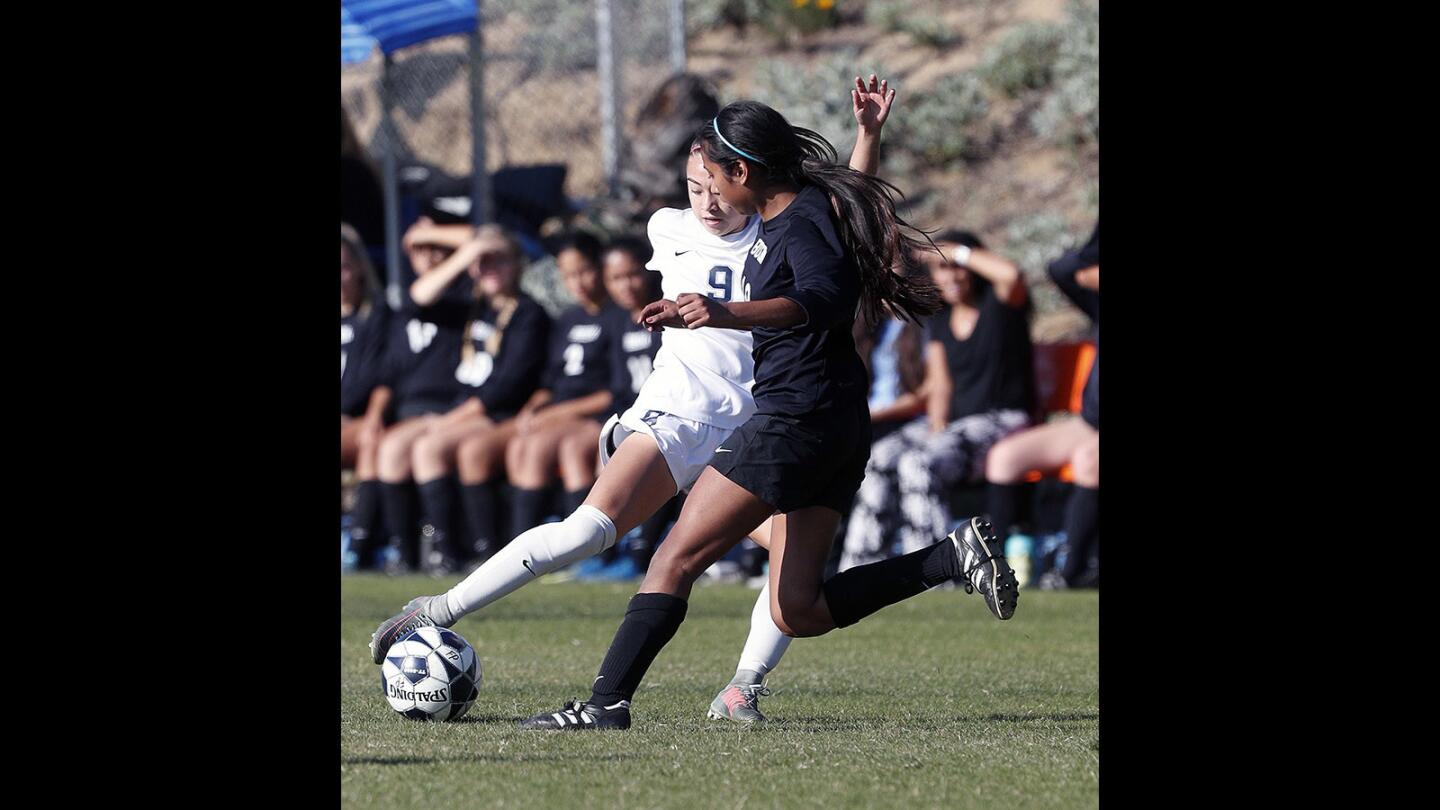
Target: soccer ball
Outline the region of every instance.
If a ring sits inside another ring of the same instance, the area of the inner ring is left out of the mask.
[[[455,720],[463,716],[475,701],[481,681],[481,669],[478,657],[472,647],[453,630],[436,627],[420,627],[397,640],[388,651],[380,669],[382,690],[392,709],[410,719],[441,721]]]

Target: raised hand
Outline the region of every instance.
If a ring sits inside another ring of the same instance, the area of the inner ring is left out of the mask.
[[[855,77],[855,85],[852,89],[852,111],[861,130],[869,134],[878,134],[888,117],[895,95],[895,89],[888,87],[888,80],[877,80],[877,76],[872,73],[869,77],[868,87],[861,77]]]

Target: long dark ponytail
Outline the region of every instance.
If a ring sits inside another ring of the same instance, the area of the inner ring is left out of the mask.
[[[743,156],[752,168],[772,182],[817,186],[828,194],[836,211],[841,239],[854,257],[860,272],[862,309],[868,321],[879,322],[887,313],[914,322],[940,310],[944,304],[933,282],[906,259],[913,250],[936,249],[926,234],[901,218],[895,211],[895,197],[904,195],[893,184],[838,163],[837,151],[824,137],[813,131],[791,125],[779,112],[757,101],[739,101],[726,105],[712,122],[702,126],[697,136],[708,159],[732,174]]]

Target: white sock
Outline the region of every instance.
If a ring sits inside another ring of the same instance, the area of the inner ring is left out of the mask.
[[[543,575],[604,551],[616,542],[616,529],[610,518],[595,507],[582,505],[562,522],[537,525],[518,536],[446,594],[446,604],[457,619],[503,597]]]
[[[752,611],[751,628],[737,665],[737,676],[746,671],[752,672],[761,679],[778,665],[793,639],[783,634],[773,621],[770,610],[770,588],[768,582],[762,588]]]

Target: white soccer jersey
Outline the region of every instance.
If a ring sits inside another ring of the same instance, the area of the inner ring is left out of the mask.
[[[705,327],[697,330],[665,328],[651,375],[637,396],[633,408],[660,411],[729,430],[745,422],[756,409],[750,391],[754,383],[752,334],[748,331]],[[690,209],[663,208],[651,216],[647,231],[654,253],[646,269],[661,273],[663,297],[674,301],[681,293],[701,293],[722,301],[749,301],[749,288],[744,278],[745,259],[759,232],[761,217],[753,215],[744,230],[722,238],[706,231]]]

